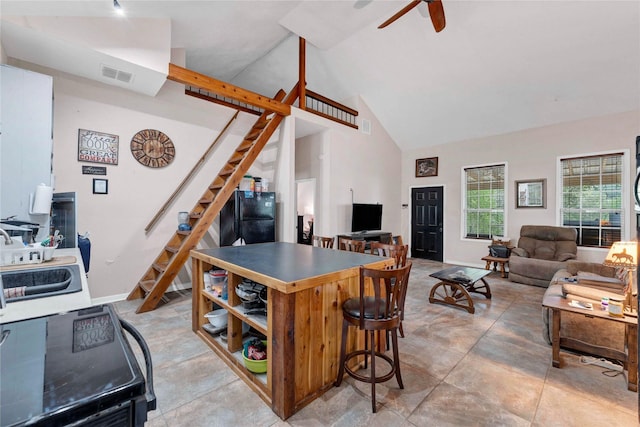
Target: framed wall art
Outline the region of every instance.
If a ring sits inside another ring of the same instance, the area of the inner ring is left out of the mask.
[[[415,177],[424,177],[437,176],[438,172],[438,157],[432,157],[430,158],[416,159],[416,166]]]
[[[115,135],[104,133],[83,129],[79,129],[78,136],[78,161],[87,162],[117,165],[118,161],[119,137]]]
[[[93,194],[108,194],[108,180],[106,179],[102,179],[94,178],[93,181]]]
[[[516,195],[516,208],[546,208],[546,179],[534,179],[532,180],[525,180],[515,181]]]

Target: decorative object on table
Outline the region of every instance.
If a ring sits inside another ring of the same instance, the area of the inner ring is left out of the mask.
[[[82,168],[82,174],[91,175],[106,175],[106,167],[102,166],[97,166],[83,165]]]
[[[93,194],[108,194],[108,180],[106,179],[99,179],[95,178],[97,179],[93,179]]]
[[[546,179],[541,178],[541,179],[525,180],[515,181],[516,194],[516,208],[546,208]]]
[[[438,157],[432,157],[430,158],[416,159],[416,164],[415,177],[424,177],[437,176],[438,172]]]
[[[175,154],[175,146],[169,137],[162,132],[154,129],[146,129],[140,131],[134,135],[131,141],[130,147],[132,154],[137,161],[143,165],[153,168],[159,168],[167,166],[173,161]]]
[[[78,161],[98,163],[103,163],[117,165],[118,163],[119,136],[110,134],[83,129],[79,129],[78,136]]]
[[[178,224],[179,222],[178,229],[180,231],[190,231],[192,228],[190,224],[189,223],[189,212],[183,211],[182,211],[178,213]]]
[[[627,242],[614,242],[610,248],[608,253],[603,262],[605,266],[615,267],[618,272],[617,276],[628,286],[624,303],[624,313],[628,315],[637,316],[637,310],[635,310],[637,297],[637,284],[633,277],[633,271],[636,270],[638,264],[637,259],[638,250],[636,241],[629,241]],[[611,315],[612,301],[609,301],[609,310]]]

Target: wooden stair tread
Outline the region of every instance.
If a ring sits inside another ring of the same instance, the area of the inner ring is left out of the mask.
[[[155,280],[143,280],[145,281],[141,281],[137,284],[146,292],[144,293],[150,293],[153,288],[156,282]]]

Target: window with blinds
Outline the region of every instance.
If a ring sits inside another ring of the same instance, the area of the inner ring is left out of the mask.
[[[491,239],[493,235],[504,236],[505,232],[504,216],[505,210],[505,164],[470,168],[465,168],[465,195],[464,217],[466,234],[466,238],[477,239]]]
[[[562,181],[560,214],[563,226],[575,227],[578,232],[577,244],[581,246],[600,247],[610,247],[613,242],[621,240],[624,218],[622,197],[623,191],[623,153],[561,159]]]

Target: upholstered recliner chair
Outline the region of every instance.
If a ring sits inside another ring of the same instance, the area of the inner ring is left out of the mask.
[[[576,238],[577,234],[576,228],[551,226],[525,225],[521,227],[519,240],[516,248],[512,249],[509,261],[509,280],[521,283],[543,287],[548,287],[551,280],[557,271],[566,267],[566,261],[576,258],[577,250]]]

